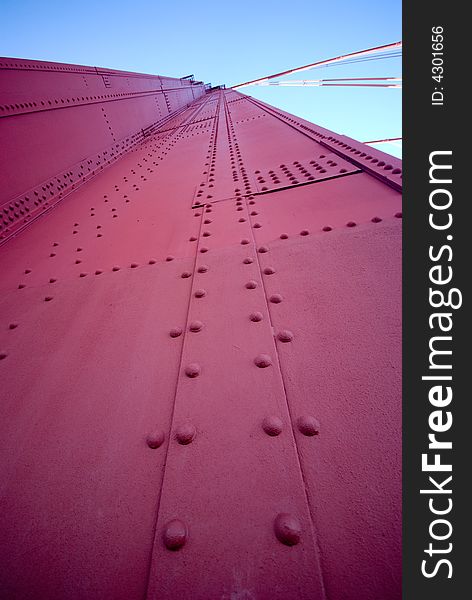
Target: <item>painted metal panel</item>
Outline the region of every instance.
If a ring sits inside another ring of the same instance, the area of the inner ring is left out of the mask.
[[[2,598],[223,598],[398,599],[400,595],[400,330],[401,164],[385,155],[229,89],[204,92],[185,81],[85,67],[3,59],[0,66],[16,83],[19,100],[28,72],[35,91],[69,91],[80,85],[103,86],[102,96],[70,109],[9,108],[24,126],[9,135],[12,148],[53,115],[57,133],[87,152],[65,173],[55,152],[46,160],[40,156],[44,138],[27,151],[18,150],[16,170],[5,164],[11,187],[23,192],[2,207],[3,245],[0,252],[0,342],[2,486]],[[89,145],[95,129],[111,144],[106,151]],[[28,169],[49,186],[20,181]],[[48,167],[61,176],[48,182]],[[106,94],[129,94],[121,101]],[[155,84],[168,91],[154,94]],[[78,119],[56,117],[74,113]]]

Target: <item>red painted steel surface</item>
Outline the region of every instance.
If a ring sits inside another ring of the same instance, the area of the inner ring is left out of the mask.
[[[133,141],[67,194],[54,194],[53,209],[7,230],[0,253],[0,369],[1,393],[0,594],[2,598],[247,599],[397,600],[401,597],[400,352],[401,165],[398,160],[231,90],[207,91],[193,83],[194,101],[185,96],[186,80],[172,80],[183,95],[167,108],[166,119],[134,112],[130,101],[112,102],[115,117]],[[69,146],[90,147],[95,124],[78,107],[62,111],[74,113],[75,133],[67,129],[59,110],[18,112],[0,120],[6,127],[6,187],[22,198],[31,182],[23,174],[45,179],[62,172],[70,155],[47,156],[44,140],[15,158],[11,148],[26,146],[44,117],[50,121],[48,147],[58,148],[61,134]],[[37,98],[72,75],[49,70],[12,72],[15,90],[34,90]],[[57,65],[108,87],[117,72],[95,73],[88,67]],[[116,75],[131,80],[144,91],[148,76]],[[111,110],[103,100],[93,110]]]
[[[199,82],[84,66],[5,58],[0,59],[0,241],[43,211],[139,143],[152,127],[164,125],[175,111],[185,108],[204,93],[204,85]]]

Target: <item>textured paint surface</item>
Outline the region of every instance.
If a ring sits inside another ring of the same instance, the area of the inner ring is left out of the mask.
[[[27,61],[1,60],[10,82],[2,91],[0,129],[3,143],[3,244],[0,250],[0,366],[1,392],[0,591],[1,598],[245,599],[396,600],[401,597],[400,356],[401,163],[397,160],[234,91],[206,90],[200,83],[42,62],[36,71]],[[40,218],[26,219],[24,198],[35,185],[104,150],[96,119],[112,120],[116,139],[130,140],[76,185],[52,191],[48,211],[38,202]],[[35,110],[24,102],[66,96],[82,77],[117,93],[139,92],[139,99],[100,99],[65,110]],[[172,93],[156,92],[156,83],[177,89]]]

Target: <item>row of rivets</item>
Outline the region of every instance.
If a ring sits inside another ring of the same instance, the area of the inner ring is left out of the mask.
[[[302,534],[302,528],[298,519],[294,516],[288,513],[279,513],[274,520],[273,527],[274,533],[277,539],[283,544],[289,546],[297,545],[300,541]],[[175,551],[181,549],[187,542],[189,534],[188,529],[185,523],[178,519],[173,519],[164,526],[162,538],[165,546],[168,550]]]

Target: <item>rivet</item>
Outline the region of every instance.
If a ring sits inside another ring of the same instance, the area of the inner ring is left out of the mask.
[[[288,237],[288,235],[284,233],[283,232],[280,236],[280,239],[287,239]]]
[[[248,289],[255,289],[257,286],[257,282],[253,280],[251,280],[245,284],[245,287]]]
[[[263,272],[267,275],[270,275],[275,273],[275,270],[271,267],[266,267]]]
[[[179,337],[182,333],[183,332],[182,328],[178,327],[175,327],[171,329],[169,333],[170,337],[174,338]]]
[[[242,239],[241,242],[242,245],[246,245],[250,243],[250,240],[246,239]]]
[[[309,231],[305,229],[301,231],[300,234],[301,236],[305,236],[309,235]]]
[[[204,222],[204,224],[211,224],[212,222],[212,220],[210,219],[205,219]]]
[[[102,274],[103,271],[99,269],[98,268],[95,272],[95,276],[96,275]]]
[[[332,231],[332,227],[329,226],[325,226],[321,229],[325,232],[327,232]]]
[[[31,269],[25,269],[24,273],[27,274],[31,273]]]
[[[393,215],[397,218],[402,218],[402,212],[398,212]]]
[[[197,289],[194,294],[195,297],[197,298],[201,298],[205,296],[206,295],[206,291],[203,289]]]
[[[278,436],[282,432],[283,426],[283,422],[279,417],[275,416],[268,416],[264,418],[262,423],[262,427],[266,434],[273,437]]]
[[[181,274],[181,278],[187,278],[191,277],[191,272],[187,271],[185,271]]]
[[[308,416],[302,416],[298,418],[297,425],[299,430],[303,435],[308,436],[313,436],[319,434],[320,430],[320,424],[318,420],[312,416],[306,415]]]
[[[167,262],[169,262],[173,260],[174,260],[174,256],[167,256],[166,259]]]
[[[246,221],[246,220],[245,218],[241,218],[237,221],[241,223],[242,223]]]
[[[210,268],[206,265],[202,265],[198,267],[198,272],[201,273],[206,273],[209,269]]]
[[[193,242],[197,240],[198,239],[194,236],[191,236],[189,239],[190,242]]]
[[[207,253],[209,249],[206,247],[201,247],[200,249],[200,253]]]
[[[52,247],[57,247],[59,244],[56,242],[55,241],[52,245],[54,246]]]
[[[269,299],[271,303],[276,303],[274,304],[281,303],[283,299],[281,295],[279,294],[272,294]]]
[[[201,372],[201,366],[196,363],[190,363],[185,369],[185,374],[190,378],[195,378],[199,376]]]
[[[348,221],[350,222],[347,222],[346,226],[349,227],[355,227],[356,225],[356,223],[352,221]]]
[[[263,318],[263,317],[262,313],[256,311],[256,312],[251,313],[249,317],[251,321],[256,322],[260,322]]]
[[[165,439],[165,434],[161,431],[157,431],[157,430],[148,434],[146,438],[146,442],[149,448],[154,449],[156,449],[160,447],[163,443]]]
[[[148,262],[149,266],[150,265],[156,264],[156,259],[150,259]]]
[[[256,228],[260,228],[263,226],[259,223],[255,223],[253,227]]]
[[[383,220],[379,217],[374,217],[370,220],[374,223],[378,223],[382,221]]]
[[[18,287],[18,289],[22,289],[26,287],[25,284],[19,284]]]
[[[261,253],[267,253],[269,250],[270,249],[266,246],[261,246],[258,248],[258,252]]]
[[[114,271],[115,272],[120,270],[120,266],[115,265],[114,267],[113,265],[112,271]]]
[[[49,281],[49,283],[54,283],[58,280],[55,278],[50,278]]]
[[[51,301],[54,298],[51,296],[47,296],[43,299],[47,302]]]
[[[5,359],[8,355],[6,353],[2,352],[0,352],[0,360],[1,360]]]
[[[203,323],[201,321],[195,320],[197,321],[192,321],[189,325],[189,330],[192,332],[197,332],[201,331],[203,327]]]
[[[131,263],[130,267],[133,268],[137,268],[138,266],[138,264],[136,263]]]
[[[283,330],[278,333],[277,338],[280,341],[285,343],[290,342],[293,340],[293,333],[288,330]]]
[[[243,260],[244,265],[245,264],[252,264],[254,260],[252,257],[248,257]]]
[[[301,535],[301,526],[298,520],[293,516],[287,513],[279,513],[274,522],[274,531],[277,538],[280,542],[288,546],[292,546],[299,543]]]
[[[202,235],[204,236],[202,237],[207,237],[211,236],[211,232],[207,231],[204,231]]]
[[[82,248],[78,247],[76,250],[77,252],[81,252],[82,250]]]
[[[176,429],[175,437],[179,444],[183,445],[187,445],[191,443],[194,439],[196,435],[196,429],[194,425],[188,423],[180,426]]]
[[[55,253],[51,253],[50,256],[50,257],[54,257],[57,255]]]
[[[83,277],[87,276],[87,273],[85,272],[81,272],[79,275],[79,277],[83,278]]]
[[[254,360],[255,365],[260,368],[264,368],[268,367],[272,365],[272,360],[270,356],[265,354],[259,354]]]
[[[163,542],[167,549],[172,550],[177,550],[181,548],[185,545],[188,535],[187,527],[183,522],[177,519],[175,519],[168,522],[164,528],[163,537]]]

